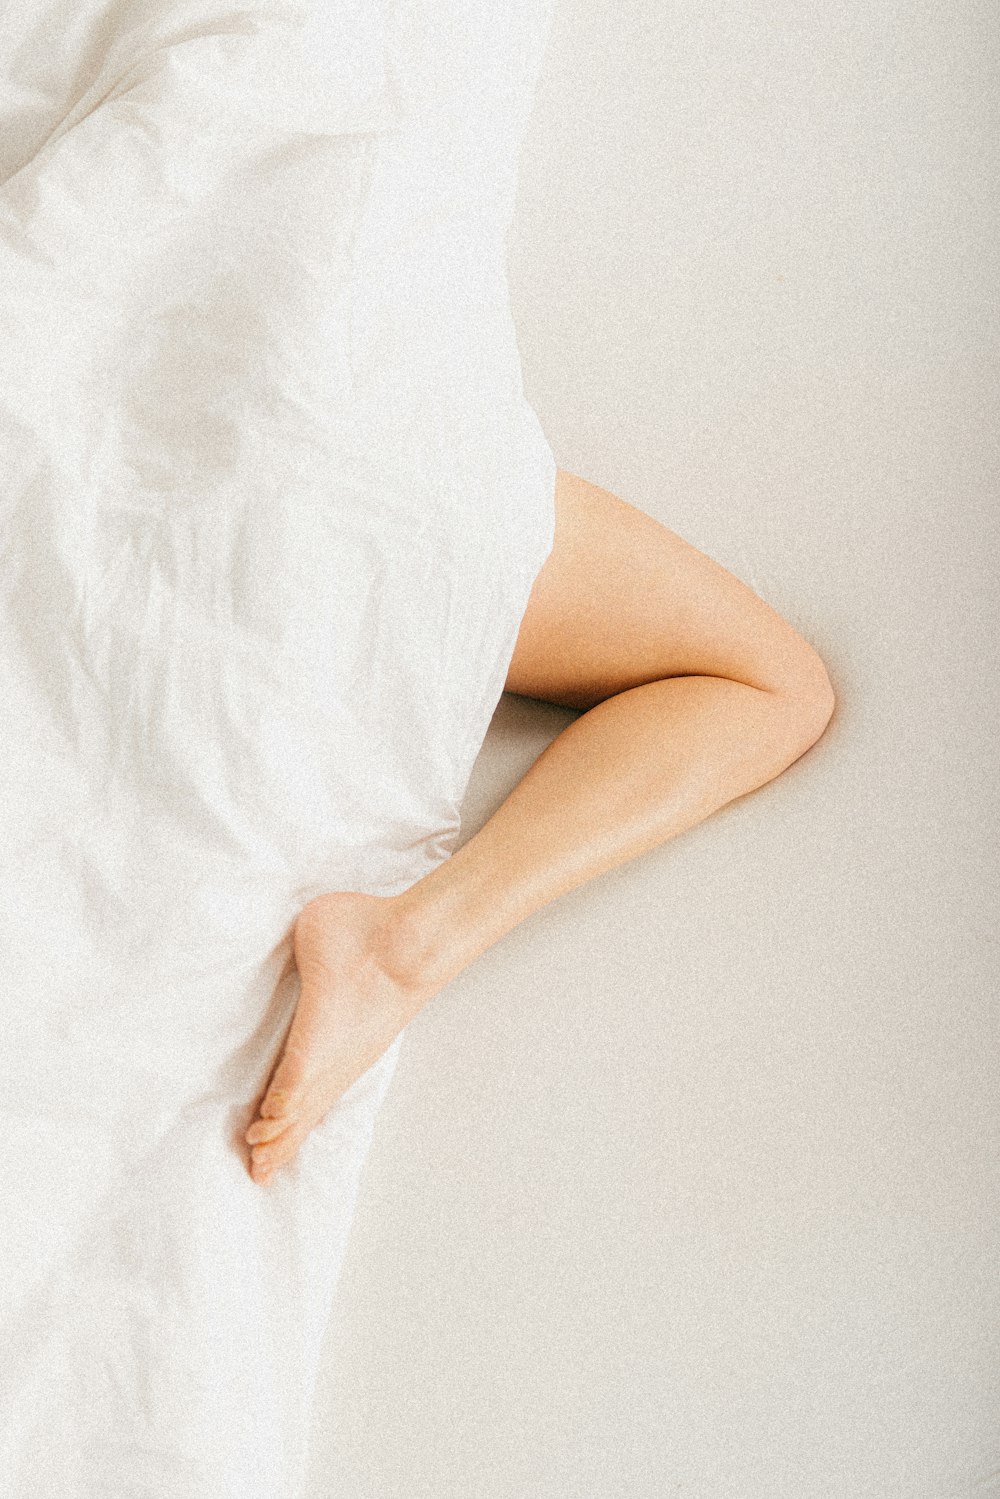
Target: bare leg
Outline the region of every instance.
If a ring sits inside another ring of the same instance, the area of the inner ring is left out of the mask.
[[[292,1158],[302,1139],[427,1001],[489,946],[536,909],[576,886],[684,831],[727,803],[773,779],[817,742],[834,710],[833,690],[821,658],[793,627],[735,576],[638,509],[578,477],[559,471],[554,548],[532,590],[508,676],[508,690],[586,710],[553,740],[499,809],[464,847],[401,895],[389,899],[337,892],[310,901],[295,927],[302,992],[282,1057],[247,1138],[253,1146],[253,1174],[258,1181]]]

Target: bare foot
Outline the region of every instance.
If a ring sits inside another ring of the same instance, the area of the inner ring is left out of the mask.
[[[293,929],[293,950],[302,988],[282,1052],[255,1119],[244,1135],[251,1147],[251,1174],[255,1181],[267,1185],[275,1169],[291,1161],[306,1136],[362,1073],[382,1055],[426,999],[414,984],[402,979],[390,958],[391,898],[337,891],[314,898],[302,910]]]

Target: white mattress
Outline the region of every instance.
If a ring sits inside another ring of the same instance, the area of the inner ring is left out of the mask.
[[[470,770],[500,694],[530,587],[552,544],[555,459],[523,391],[504,265],[521,141],[547,36],[551,0],[337,0],[326,5],[205,0],[41,0],[0,20],[0,550],[0,807],[0,940],[4,993],[0,1472],[11,1499],[290,1499],[300,1491],[317,1364],[372,1130],[404,1037],[356,1082],[267,1189],[251,1181],[242,1137],[295,1007],[290,929],[304,902],[326,889],[398,893],[449,855]]]

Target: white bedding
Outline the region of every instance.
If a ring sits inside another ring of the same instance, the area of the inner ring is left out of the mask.
[[[504,265],[520,147],[549,25],[550,0],[329,0],[325,6],[269,0],[39,0],[0,19],[0,689],[2,693],[0,935],[4,992],[0,1474],[6,1499],[291,1499],[300,1491],[317,1363],[371,1134],[403,1037],[359,1079],[267,1189],[250,1180],[243,1135],[295,1007],[290,928],[303,903],[323,890],[402,891],[453,849],[467,779],[501,690],[529,589],[552,544],[555,460],[523,391]]]

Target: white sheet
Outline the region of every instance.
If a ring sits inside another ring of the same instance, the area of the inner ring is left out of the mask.
[[[465,784],[501,690],[530,587],[552,544],[555,460],[523,392],[504,266],[519,153],[549,24],[550,0],[332,0],[324,6],[265,0],[47,0],[7,10],[0,24],[0,549],[1,806],[0,939],[4,981],[1,1492],[17,1499],[291,1499],[300,1490],[317,1362],[371,1135],[403,1038],[363,1075],[266,1189],[250,1181],[243,1131],[287,1029],[297,992],[288,939],[300,906],[324,889],[400,892],[454,848]]]

